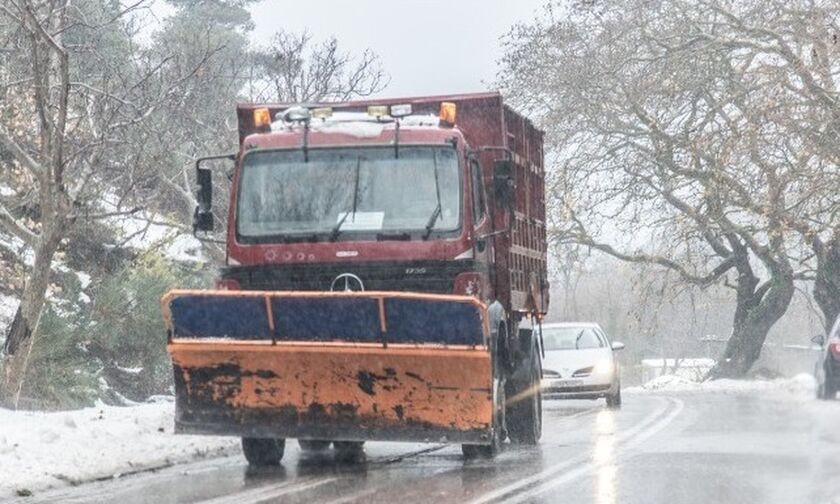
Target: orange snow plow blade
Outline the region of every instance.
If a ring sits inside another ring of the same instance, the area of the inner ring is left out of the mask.
[[[491,358],[486,343],[489,331],[485,306],[473,298],[384,292],[342,293],[197,291],[171,291],[162,300],[175,376],[176,400],[176,428],[178,432],[267,437],[339,440],[372,440],[488,443],[492,434],[493,399]]]

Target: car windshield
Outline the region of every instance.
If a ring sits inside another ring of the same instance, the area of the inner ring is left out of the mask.
[[[326,235],[335,238],[344,234],[452,231],[459,228],[461,204],[459,166],[455,149],[448,147],[415,147],[403,146],[396,157],[393,148],[382,147],[313,149],[308,152],[308,161],[301,149],[250,153],[244,158],[237,212],[237,230],[240,237],[256,239],[288,235]]]
[[[585,349],[602,348],[604,345],[601,339],[591,328],[583,327],[573,327],[551,328],[547,327],[543,329],[543,339],[546,350],[578,350]]]

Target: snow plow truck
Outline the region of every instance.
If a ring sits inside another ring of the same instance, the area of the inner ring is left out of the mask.
[[[498,92],[476,94],[308,104],[242,104],[237,107],[240,147],[236,155],[205,157],[196,162],[198,189],[193,229],[203,237],[218,224],[213,209],[213,161],[227,163],[230,188],[225,245],[227,257],[214,290],[171,290],[161,300],[175,380],[176,433],[239,436],[249,464],[272,465],[282,460],[286,439],[296,438],[303,450],[323,450],[332,443],[337,456],[350,457],[362,452],[365,441],[401,441],[460,444],[466,458],[494,456],[508,437],[513,443],[536,444],[541,436],[541,351],[539,324],[548,307],[544,181],[543,133],[505,103]]]

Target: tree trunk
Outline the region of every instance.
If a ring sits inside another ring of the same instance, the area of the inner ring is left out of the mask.
[[[829,333],[840,312],[840,228],[838,228],[828,243],[817,243],[814,247],[817,259],[817,269],[813,292],[814,298],[823,313],[824,318],[825,334]]]
[[[737,291],[737,305],[733,323],[733,331],[723,354],[707,376],[712,379],[744,377],[758,359],[770,329],[785,313],[794,295],[793,273],[788,263],[778,263],[770,267],[771,278],[760,286],[750,267],[740,264]]]
[[[60,226],[55,226],[54,229],[46,229],[42,232],[35,250],[35,258],[31,273],[24,288],[23,296],[8,334],[0,359],[2,373],[0,373],[0,406],[13,409],[17,408],[29,359],[45,302],[50,276],[52,260],[63,234]]]

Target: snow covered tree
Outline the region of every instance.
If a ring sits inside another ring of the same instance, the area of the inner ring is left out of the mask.
[[[0,226],[19,240],[32,252],[21,302],[6,339],[0,360],[0,405],[16,407],[45,301],[55,254],[70,229],[82,220],[109,217],[137,210],[147,192],[141,181],[145,179],[144,167],[136,162],[143,147],[139,126],[161,108],[197,70],[170,81],[160,77],[171,61],[171,57],[158,58],[132,43],[135,32],[130,15],[142,2],[125,7],[105,0],[85,0],[71,3],[67,0],[9,0],[0,4],[0,22],[5,59],[5,98],[0,104],[0,149],[3,169],[22,173],[16,179],[17,193],[25,195],[15,211],[0,204]],[[103,203],[103,194],[116,193],[118,202]]]
[[[829,11],[809,7],[791,8],[790,2],[653,2],[628,0],[620,2],[590,2],[549,9],[541,20],[515,28],[508,37],[501,84],[523,105],[541,118],[557,161],[550,188],[554,201],[554,240],[591,247],[626,261],[657,265],[675,271],[684,281],[701,287],[716,283],[733,288],[736,307],[730,341],[712,376],[743,376],[757,359],[769,329],[783,316],[792,297],[796,280],[813,277],[813,264],[802,236],[830,235],[838,185],[835,158],[823,149],[832,136],[837,108],[812,106],[823,99],[808,83],[809,74],[818,75],[825,66],[817,56],[837,35]]]

